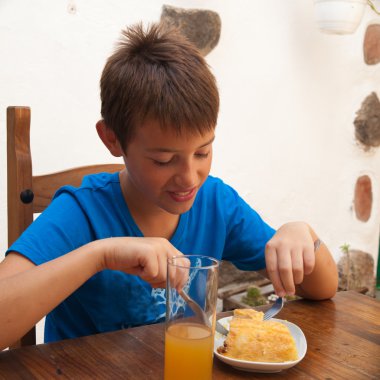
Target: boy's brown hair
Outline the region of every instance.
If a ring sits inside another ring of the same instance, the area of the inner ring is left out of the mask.
[[[204,59],[194,45],[190,42],[177,31],[163,29],[160,24],[152,24],[145,31],[141,23],[124,30],[120,41],[115,52],[109,57],[103,71],[100,84],[101,88],[101,113],[106,125],[114,131],[124,150],[133,137],[136,128],[147,119],[158,120],[162,128],[174,128],[180,135],[183,131],[202,134],[215,128],[219,107],[219,95],[215,79]]]

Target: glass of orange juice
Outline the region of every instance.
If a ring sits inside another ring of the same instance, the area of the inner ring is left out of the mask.
[[[217,290],[219,261],[211,257],[199,255],[187,255],[170,258],[168,263],[165,339],[165,367],[164,376],[165,380],[196,380],[212,380],[213,351],[216,314]],[[201,307],[204,313],[202,318],[185,300],[188,296]]]

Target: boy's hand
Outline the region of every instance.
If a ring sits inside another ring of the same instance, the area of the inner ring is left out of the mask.
[[[102,241],[105,246],[105,253],[103,257],[102,269],[118,270],[130,274],[136,275],[149,283],[155,288],[165,288],[167,275],[167,260],[175,256],[183,256],[183,254],[179,251],[166,239],[145,237],[141,238],[135,237],[121,237],[119,238],[109,238]],[[187,280],[188,271],[182,270],[179,276],[177,273],[172,280],[172,284],[178,289],[183,287]],[[183,266],[188,266],[188,260],[184,258]]]
[[[309,274],[313,271],[315,263],[314,243],[310,231],[309,227],[306,223],[300,222],[291,222],[283,225],[275,234],[267,244],[265,249],[266,269],[269,278],[272,282],[277,296],[295,295],[295,285],[301,284],[305,275]]]

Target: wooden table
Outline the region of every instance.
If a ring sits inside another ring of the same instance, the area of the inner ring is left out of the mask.
[[[380,379],[380,301],[354,292],[340,292],[332,300],[320,302],[301,300],[286,303],[278,318],[286,319],[296,324],[303,330],[309,347],[306,356],[297,366],[277,374],[261,374],[244,372],[234,369],[214,358],[213,378],[217,380],[236,379],[353,379]],[[117,379],[162,379],[164,358],[164,324],[157,324],[52,343],[0,352],[0,379]]]

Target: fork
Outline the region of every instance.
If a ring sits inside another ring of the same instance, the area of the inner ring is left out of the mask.
[[[275,316],[283,307],[284,303],[284,298],[282,297],[278,297],[274,303],[264,314],[263,321],[268,320]]]
[[[210,321],[205,312],[196,301],[195,301],[182,289],[179,293],[180,295],[185,301],[198,318],[202,320],[202,321],[206,326],[210,327]]]
[[[270,319],[274,317],[282,308],[284,304],[284,298],[282,297],[278,297],[274,303],[264,314],[263,320],[265,321]],[[223,335],[227,335],[229,331],[217,320],[216,323],[216,331]]]

